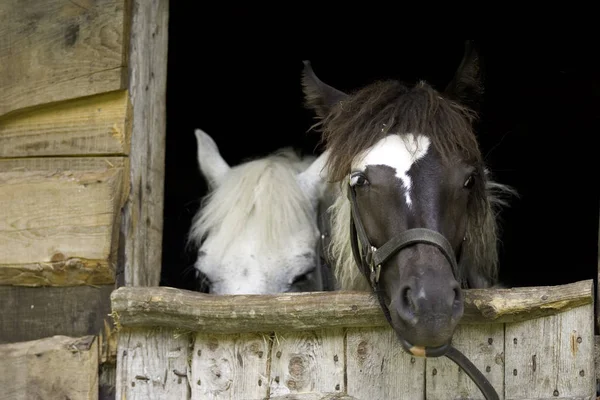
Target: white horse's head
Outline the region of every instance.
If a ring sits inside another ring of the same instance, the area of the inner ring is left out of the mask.
[[[268,294],[293,291],[307,291],[322,290],[318,253],[320,235],[317,224],[318,203],[326,187],[322,170],[325,163],[326,152],[317,158],[311,157],[301,159],[291,150],[283,149],[267,157],[250,161],[231,167],[222,157],[214,140],[199,128],[195,132],[197,140],[199,168],[208,183],[209,190],[200,209],[194,218],[188,239],[197,246],[198,256],[195,265],[197,276],[203,275],[207,281],[210,294]]]

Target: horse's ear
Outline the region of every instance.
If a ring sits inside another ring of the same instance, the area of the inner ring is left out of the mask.
[[[326,186],[326,173],[324,168],[329,153],[328,149],[318,157],[303,171],[297,174],[297,180],[303,192],[310,198],[315,206],[322,195]]]
[[[221,181],[223,176],[229,171],[230,167],[222,157],[216,144],[212,138],[206,133],[200,129],[196,129],[195,134],[197,141],[197,157],[200,170],[208,182],[210,187],[213,188],[217,187]]]
[[[319,118],[324,118],[329,112],[331,108],[347,97],[347,94],[321,81],[314,72],[310,61],[305,60],[302,76],[302,82],[303,90],[307,107],[313,109]]]
[[[483,85],[483,64],[481,61],[480,56],[472,40],[467,40],[465,43],[463,58],[452,80],[445,89],[444,93],[450,97],[471,108],[475,111],[479,111],[479,107],[482,100],[484,90]]]

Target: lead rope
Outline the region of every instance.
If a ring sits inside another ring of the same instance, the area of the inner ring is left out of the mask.
[[[373,269],[368,263],[374,260],[373,254],[368,255],[373,249],[368,242],[365,232],[359,217],[355,214],[356,210],[356,203],[352,192],[350,198],[352,205],[352,217],[350,223],[350,234],[352,251],[355,260],[364,276],[368,278],[375,293],[376,294],[383,312],[391,327],[391,319],[389,312],[381,295],[378,283],[381,263]],[[407,349],[406,346],[402,346],[405,351],[412,355],[423,357],[434,357],[445,356],[451,360],[461,368],[471,379],[476,385],[484,396],[486,400],[499,400],[499,396],[494,388],[488,380],[468,358],[452,345],[450,344],[436,349],[432,348],[415,348]],[[364,236],[367,243],[361,243],[364,249],[366,254],[362,255],[359,249],[359,235]],[[384,257],[388,257],[392,253],[391,249],[384,252]],[[402,240],[396,242],[396,248],[400,248]],[[358,217],[358,230],[353,218]],[[425,240],[425,241],[436,245],[435,241]],[[442,249],[442,253],[448,253]],[[348,188],[351,192],[353,188]],[[448,257],[450,254],[444,254]]]

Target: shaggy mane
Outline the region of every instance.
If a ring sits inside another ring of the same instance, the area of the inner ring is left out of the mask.
[[[248,231],[257,238],[260,248],[256,250],[269,255],[270,249],[279,247],[282,241],[301,227],[316,226],[310,200],[302,191],[296,180],[296,174],[307,168],[315,158],[311,156],[301,159],[288,147],[263,158],[254,160],[232,167],[218,187],[203,198],[201,207],[194,217],[188,238],[189,243],[199,246],[209,233],[215,254],[224,254],[232,243]]]
[[[334,182],[340,182],[340,195],[329,209],[332,231],[332,238],[329,253],[335,267],[336,278],[343,290],[369,290],[370,286],[355,264],[350,245],[349,226],[351,216],[350,207],[346,194],[347,187],[345,179],[351,171],[352,161],[363,152],[390,134],[397,134],[403,139],[407,133],[418,133],[426,135],[444,163],[460,159],[474,166],[477,171],[477,179],[472,191],[468,207],[469,211],[466,237],[461,254],[457,279],[461,286],[468,287],[467,278],[474,270],[479,277],[493,283],[497,282],[497,237],[498,231],[497,218],[500,207],[506,205],[506,194],[517,194],[510,187],[494,182],[484,165],[478,143],[472,125],[477,116],[473,110],[445,97],[425,82],[420,82],[412,88],[400,82],[391,80],[373,83],[358,91],[332,108],[330,113],[315,125],[322,130],[322,137],[331,154],[326,164],[330,180]]]

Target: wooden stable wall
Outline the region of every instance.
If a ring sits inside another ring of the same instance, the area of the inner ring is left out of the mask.
[[[168,0],[3,0],[0,9],[0,353],[21,354],[6,346],[37,349],[39,340],[55,340],[58,348],[66,341],[91,336],[100,355],[84,359],[95,364],[110,360],[111,326],[109,293],[121,285],[159,285],[161,259],[167,46],[168,28]],[[26,363],[27,350],[18,362]],[[54,398],[50,393],[44,392],[43,398]]]
[[[215,296],[170,288],[147,288],[123,287],[112,293],[112,308],[119,326],[117,398],[136,399],[162,398],[224,400],[261,400],[272,399],[320,400],[333,399],[358,400],[422,400],[483,399],[482,394],[464,372],[446,358],[427,359],[412,357],[401,350],[375,299],[370,294],[362,292],[333,292],[262,295]],[[593,280],[560,286],[465,291],[465,316],[456,333],[453,342],[456,348],[465,354],[488,379],[503,400],[595,400],[596,387],[594,359],[594,323]]]

